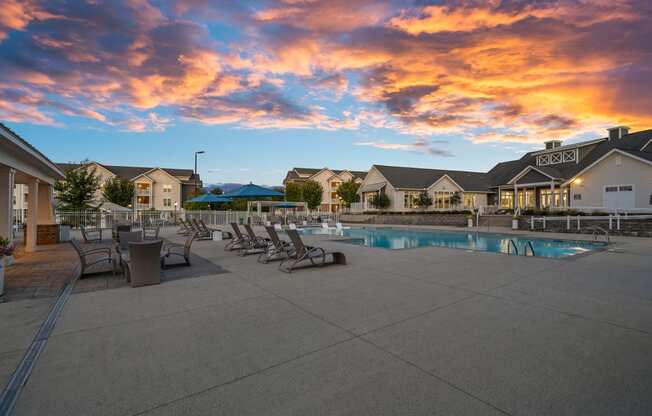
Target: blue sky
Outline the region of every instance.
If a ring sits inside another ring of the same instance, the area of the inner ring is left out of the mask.
[[[272,0],[249,1],[159,0],[72,1],[6,0],[0,18],[0,119],[56,162],[90,160],[111,164],[192,168],[194,150],[204,150],[198,166],[205,182],[253,182],[272,185],[280,184],[287,170],[295,166],[366,170],[374,163],[381,164],[486,171],[499,161],[514,159],[552,139],[571,141],[604,136],[604,128],[627,123],[634,131],[652,127],[652,62],[651,29],[652,5],[642,0],[591,2],[581,0],[507,1],[314,0],[310,1]]]

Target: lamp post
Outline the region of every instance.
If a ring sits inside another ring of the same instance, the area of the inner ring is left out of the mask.
[[[198,189],[197,182],[197,155],[199,154],[203,154],[206,152],[204,151],[196,151],[194,154],[194,159],[195,157],[194,163],[195,161],[194,169],[194,173],[195,179],[194,177],[195,187],[195,194],[197,194],[197,187]]]
[[[176,226],[177,222],[177,213],[178,203],[176,200],[174,203],[174,223]]]

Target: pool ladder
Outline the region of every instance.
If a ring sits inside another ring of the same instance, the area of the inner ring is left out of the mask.
[[[527,257],[528,246],[529,248],[532,256],[535,256],[535,252],[532,244],[530,240],[527,240],[524,245],[523,250],[523,255]],[[508,253],[506,254],[511,254],[511,248],[513,247],[515,255],[519,255],[518,247],[513,239],[510,239],[510,243],[508,245]]]

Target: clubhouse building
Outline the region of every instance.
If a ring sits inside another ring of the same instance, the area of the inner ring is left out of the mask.
[[[560,140],[546,141],[544,149],[527,153],[519,159],[499,163],[488,172],[480,172],[373,165],[362,181],[359,191],[361,203],[354,208],[364,211],[375,209],[371,203],[373,196],[384,192],[390,199],[389,211],[404,211],[421,210],[416,201],[420,194],[427,193],[434,203],[427,210],[449,210],[472,209],[495,210],[500,209],[521,211],[527,209],[568,210],[616,212],[652,212],[652,129],[631,133],[628,127],[619,126],[608,129],[607,137],[566,145]]]

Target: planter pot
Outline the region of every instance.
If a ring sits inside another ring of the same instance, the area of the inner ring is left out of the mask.
[[[70,241],[70,237],[71,227],[70,225],[60,225],[60,241]]]
[[[4,276],[5,272],[4,259],[0,257],[0,302],[2,302],[2,297],[4,294]]]
[[[473,219],[469,218],[467,220],[467,225],[469,228],[473,227]]]
[[[519,221],[517,219],[513,219],[512,222],[512,228],[513,230],[517,230],[519,227]]]
[[[4,263],[5,267],[7,267],[13,265],[14,261],[14,257],[13,255],[9,255],[4,257]]]

